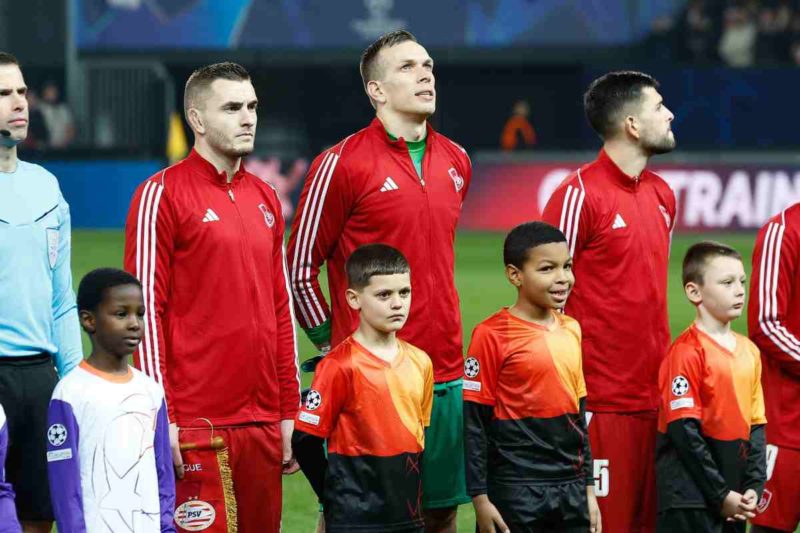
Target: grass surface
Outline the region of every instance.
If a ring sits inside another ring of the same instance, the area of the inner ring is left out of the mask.
[[[503,235],[495,233],[459,233],[456,245],[456,281],[460,296],[464,331],[464,342],[466,347],[473,327],[500,307],[513,303],[515,293],[505,280],[502,265],[502,249]],[[80,278],[91,269],[102,266],[122,266],[123,234],[117,231],[75,231],[73,233],[73,270],[76,288]],[[284,479],[283,530],[289,533],[313,531],[317,516],[315,497],[302,473]],[[687,247],[706,236],[697,235],[674,237],[669,274],[669,293],[670,319],[673,336],[679,334],[693,318],[694,310],[684,297],[680,281],[680,264]],[[746,272],[750,270],[750,257],[754,240],[754,234],[738,234],[722,235],[716,234],[713,238],[733,246],[744,255]],[[474,531],[474,516],[470,504],[459,508],[459,531]],[[299,336],[301,360],[316,354],[312,345],[301,332]],[[733,324],[735,330],[746,333],[746,321],[743,317]],[[613,291],[626,289],[623,287],[611,287],[608,295],[613,298]],[[310,375],[303,375],[304,387],[310,383]]]

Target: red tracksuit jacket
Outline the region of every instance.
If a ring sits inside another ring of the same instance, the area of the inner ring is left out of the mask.
[[[782,447],[800,449],[800,204],[795,204],[769,220],[758,234],[752,258],[751,286],[748,313],[749,335],[762,352],[762,382],[764,390],[767,420],[767,439],[769,443]]]
[[[464,149],[428,126],[426,149],[422,163],[422,180],[418,177],[404,140],[391,141],[380,121],[375,118],[370,126],[352,135],[318,156],[310,168],[292,226],[288,252],[288,258],[298,320],[303,328],[317,327],[332,316],[332,345],[336,345],[353,332],[358,325],[358,316],[345,302],[346,280],[345,261],[359,245],[382,243],[398,248],[411,263],[412,301],[408,322],[400,332],[401,338],[428,353],[433,362],[435,382],[458,379],[463,373],[462,337],[459,302],[454,283],[454,242],[456,226],[471,178],[471,163]],[[320,268],[326,261],[332,310],[328,306],[318,281]]]
[[[141,183],[132,200],[126,224],[125,268],[142,282],[146,309],[144,338],[134,358],[135,366],[164,385],[170,421],[184,427],[205,425],[198,417],[209,419],[215,426],[293,419],[299,406],[299,382],[296,341],[283,245],[284,223],[277,195],[272,188],[241,167],[231,182],[193,150],[187,158]]]
[[[550,198],[543,214],[545,221],[561,229],[566,235],[574,260],[575,286],[566,306],[566,313],[579,321],[583,332],[583,367],[587,388],[587,410],[599,412],[633,412],[657,409],[659,400],[657,381],[659,366],[669,347],[670,339],[667,309],[667,277],[670,240],[676,213],[675,195],[664,180],[645,169],[637,182],[624,174],[602,149],[598,158],[567,177]]]

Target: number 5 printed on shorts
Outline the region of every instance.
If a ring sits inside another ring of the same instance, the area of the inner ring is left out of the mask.
[[[593,476],[595,480],[595,493],[596,497],[604,497],[608,496],[610,488],[609,459],[593,459]]]
[[[608,496],[610,489],[609,459],[601,459],[593,458],[593,475],[595,482],[595,493],[596,497],[604,497]],[[586,411],[586,423],[587,431],[593,414],[591,411]]]

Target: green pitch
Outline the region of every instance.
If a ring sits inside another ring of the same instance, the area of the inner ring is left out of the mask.
[[[468,345],[472,327],[502,306],[514,303],[514,292],[504,278],[502,259],[503,234],[487,233],[459,233],[456,247],[456,280],[460,296],[464,329],[464,344]],[[669,274],[670,319],[673,336],[681,332],[690,322],[694,315],[693,309],[683,296],[680,280],[680,263],[688,245],[707,237],[724,242],[738,249],[744,255],[746,271],[750,270],[750,258],[754,241],[754,234],[707,235],[675,236],[673,243]],[[91,269],[102,266],[122,266],[123,232],[91,231],[76,231],[73,235],[73,268],[76,290],[79,279]],[[283,528],[290,533],[313,531],[317,516],[317,507],[313,493],[302,473],[284,479]],[[470,504],[459,509],[459,531],[474,531],[474,516]],[[301,360],[316,354],[312,344],[301,333],[299,337]],[[738,332],[746,333],[746,321],[743,317],[733,325]],[[310,385],[310,375],[303,375],[304,386]],[[624,290],[624,287],[609,288],[609,297],[613,297],[613,290]]]

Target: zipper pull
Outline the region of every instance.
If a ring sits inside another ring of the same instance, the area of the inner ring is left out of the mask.
[[[235,202],[235,199],[234,194],[231,187],[228,190],[228,194],[232,202]]]

